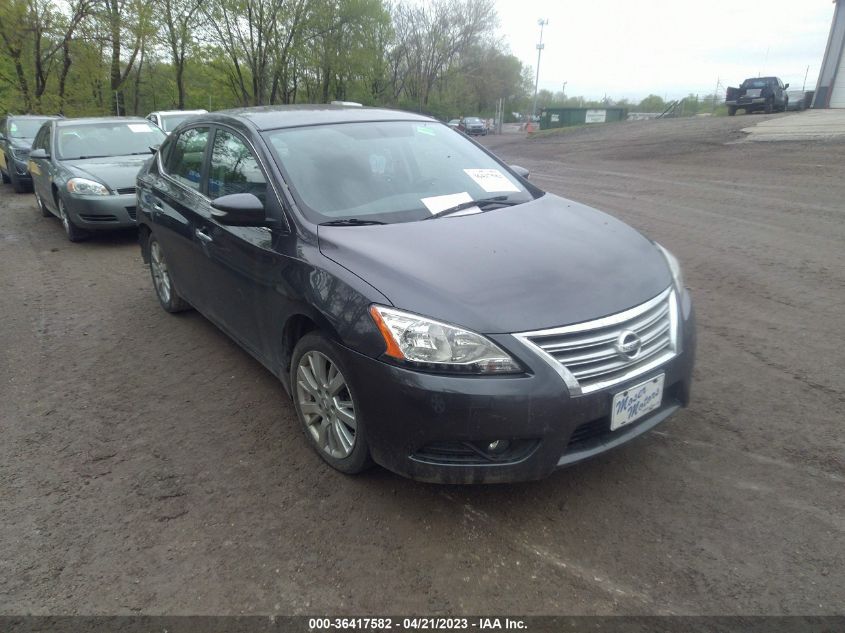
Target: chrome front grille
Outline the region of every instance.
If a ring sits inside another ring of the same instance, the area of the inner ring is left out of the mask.
[[[626,311],[596,320],[557,328],[522,333],[514,335],[550,363],[565,381],[572,395],[586,394],[618,384],[642,374],[668,361],[679,353],[677,296],[673,289],[669,288],[653,299]]]

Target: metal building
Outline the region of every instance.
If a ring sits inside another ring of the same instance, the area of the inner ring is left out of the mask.
[[[845,0],[834,0],[836,5],[830,33],[813,102],[813,108],[845,108]]]

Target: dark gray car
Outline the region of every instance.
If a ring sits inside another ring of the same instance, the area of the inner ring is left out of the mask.
[[[46,217],[54,215],[60,218],[69,239],[74,242],[84,239],[90,231],[135,227],[136,207],[135,179],[144,162],[150,158],[154,148],[161,144],[166,136],[158,127],[141,118],[109,117],[108,118],[58,119],[47,122],[40,129],[33,143],[29,164],[35,196],[42,214]]]
[[[139,237],[159,302],[169,313],[195,307],[271,370],[290,393],[305,435],[325,462],[345,473],[359,472],[372,461],[416,479],[453,483],[517,481],[536,478],[621,445],[661,423],[688,403],[695,345],[694,311],[676,259],[661,247],[610,215],[542,191],[527,180],[527,171],[507,165],[465,136],[430,118],[394,110],[306,105],[247,109],[202,115],[178,127],[138,175]]]
[[[31,179],[28,168],[28,158],[33,139],[42,124],[57,117],[26,115],[9,115],[0,120],[0,174],[4,183],[11,183],[16,193],[24,193],[31,185]]]

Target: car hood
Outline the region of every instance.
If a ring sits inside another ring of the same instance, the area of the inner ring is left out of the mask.
[[[531,202],[472,215],[445,217],[428,221],[368,226],[318,227],[321,253],[366,280],[399,308],[490,334],[526,331],[586,321],[625,310],[654,297],[671,284],[671,274],[662,255],[653,244],[635,230],[611,216],[581,204],[548,194]]]
[[[149,154],[133,156],[124,156],[84,159],[70,160],[62,160],[63,165],[71,172],[72,176],[91,178],[104,184],[112,190],[134,187],[138,173],[145,162],[150,158]]]

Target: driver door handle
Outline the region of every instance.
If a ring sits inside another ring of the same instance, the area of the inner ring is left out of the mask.
[[[195,231],[195,235],[202,241],[208,243],[213,243],[213,238],[207,233],[203,229],[197,228]]]

